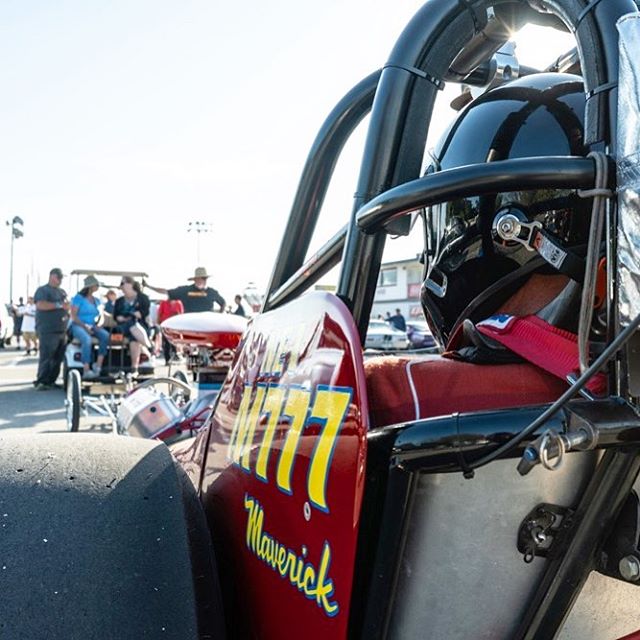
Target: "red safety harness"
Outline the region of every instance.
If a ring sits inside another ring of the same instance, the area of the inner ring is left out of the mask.
[[[564,380],[570,381],[579,374],[579,365],[577,335],[553,326],[534,315],[519,317],[506,314],[498,314],[476,324],[476,328],[480,333],[497,341],[527,361]],[[606,376],[602,373],[597,373],[585,387],[594,395],[603,395],[606,391]]]

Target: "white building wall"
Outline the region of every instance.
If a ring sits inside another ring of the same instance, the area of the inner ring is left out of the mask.
[[[372,308],[372,317],[381,316],[386,319],[387,313],[394,315],[397,307],[406,319],[424,319],[419,299],[422,265],[416,260],[414,261],[404,261],[397,263],[387,263],[382,265]],[[391,272],[395,269],[395,283],[393,283],[394,278]]]

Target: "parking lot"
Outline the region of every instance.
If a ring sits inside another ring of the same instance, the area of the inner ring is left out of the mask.
[[[26,356],[25,351],[16,351],[14,347],[0,348],[0,430],[27,430],[33,432],[53,432],[66,431],[66,423],[64,407],[64,392],[60,390],[36,391],[32,384],[36,375],[38,359],[36,355]]]
[[[38,355],[27,356],[24,351],[16,351],[14,346],[0,349],[0,429],[5,431],[56,432],[67,431],[63,389],[36,391],[33,385],[37,370]],[[109,433],[110,427],[106,419],[98,417],[81,418],[80,430]],[[167,371],[165,367],[156,367],[156,374],[161,375]],[[61,383],[61,378],[57,381]]]

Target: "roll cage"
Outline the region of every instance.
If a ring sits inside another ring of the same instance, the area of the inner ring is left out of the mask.
[[[618,36],[615,24],[618,18],[637,9],[634,0],[615,0],[584,5],[578,0],[499,2],[482,1],[458,3],[447,0],[430,0],[406,27],[384,68],[366,77],[339,102],[323,124],[310,151],[290,213],[288,225],[269,284],[263,310],[273,309],[307,288],[343,258],[337,293],[348,304],[364,340],[385,242],[384,226],[393,218],[426,205],[444,201],[453,191],[478,194],[494,185],[498,176],[510,176],[501,186],[513,184],[532,189],[557,186],[558,172],[562,172],[563,185],[582,188],[593,186],[594,162],[583,158],[552,159],[546,158],[512,160],[420,178],[420,168],[436,95],[446,81],[481,82],[488,59],[509,37],[510,29],[516,29],[531,21],[573,31],[576,38],[578,63],[583,72],[587,101],[584,143],[589,150],[603,150],[615,158],[618,63]],[[349,136],[370,111],[371,117],[350,221],[309,260],[305,258],[335,164]],[[608,258],[615,257],[615,212],[608,219]],[[557,67],[576,68],[576,51],[571,51]],[[608,318],[613,320],[616,292],[610,287],[608,299]],[[490,32],[492,37],[487,46],[486,34]]]

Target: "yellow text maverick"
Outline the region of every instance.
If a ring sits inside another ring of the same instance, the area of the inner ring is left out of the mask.
[[[313,600],[330,618],[338,614],[339,604],[330,598],[334,592],[333,580],[328,575],[331,559],[331,549],[328,541],[324,542],[318,570],[306,560],[307,550],[303,545],[300,556],[264,531],[264,509],[256,499],[245,494],[244,501],[244,507],[248,514],[246,534],[246,545],[258,558],[306,596],[307,599]]]

